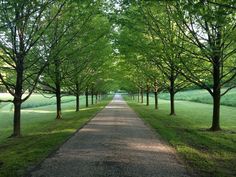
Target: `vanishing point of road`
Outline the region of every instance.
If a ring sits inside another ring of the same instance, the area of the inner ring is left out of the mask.
[[[178,158],[174,150],[159,138],[156,133],[147,126],[125,102],[120,95],[115,95],[114,100],[99,113],[85,126],[81,129],[71,138],[64,144],[59,149],[56,153],[42,162],[40,166],[31,173],[31,177],[189,177],[184,166]]]

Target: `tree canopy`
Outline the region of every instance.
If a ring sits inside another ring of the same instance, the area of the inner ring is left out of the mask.
[[[14,106],[14,128],[12,136],[20,136],[20,130],[21,104],[29,98],[34,92],[49,93],[57,97],[57,119],[61,119],[61,96],[66,95],[73,95],[77,97],[77,103],[76,110],[79,111],[79,96],[84,93],[94,95],[124,90],[131,94],[137,94],[143,98],[144,91],[147,95],[147,105],[149,105],[149,93],[153,92],[155,96],[156,110],[158,106],[158,93],[165,91],[170,94],[170,115],[175,115],[175,94],[181,90],[193,86],[207,90],[213,99],[212,131],[220,130],[220,100],[223,95],[236,86],[236,4],[235,0],[213,1],[197,1],[193,0],[173,1],[110,1],[103,0],[93,1],[63,1],[39,0],[30,1],[2,0],[0,4],[0,81],[1,87],[12,95],[12,99],[0,101],[5,102],[12,102]]]

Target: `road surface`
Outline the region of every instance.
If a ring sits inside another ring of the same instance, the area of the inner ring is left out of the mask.
[[[186,177],[188,176],[185,168],[176,157],[175,151],[165,143],[159,139],[155,132],[153,131],[140,120],[133,110],[127,105],[120,95],[116,95],[111,103],[99,113],[85,126],[63,145],[60,148],[54,155],[44,160],[40,166],[31,173],[31,177]]]

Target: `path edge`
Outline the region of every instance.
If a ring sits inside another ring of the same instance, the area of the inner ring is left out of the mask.
[[[106,105],[100,110],[95,113],[91,116],[89,118],[89,120],[88,120],[80,127],[74,132],[70,135],[61,143],[53,149],[50,153],[37,163],[36,164],[31,166],[32,167],[28,167],[22,176],[23,177],[32,177],[31,173],[36,170],[40,169],[41,165],[46,159],[54,156],[58,150],[74,136],[83,128],[93,119],[102,111],[106,108],[106,106],[110,104],[113,101],[114,97],[113,97],[111,101],[109,101],[107,105]]]
[[[188,167],[187,161],[182,158],[181,154],[179,154],[176,150],[176,148],[167,141],[164,139],[162,137],[156,130],[156,129],[151,126],[151,125],[146,122],[145,122],[143,118],[141,118],[142,116],[137,113],[128,103],[125,99],[123,99],[126,103],[129,108],[134,112],[137,117],[138,118],[143,122],[145,126],[146,126],[154,133],[155,137],[159,139],[163,144],[166,147],[171,151],[173,155],[177,162],[184,166],[184,167],[186,170],[188,176],[191,177],[197,177],[197,176],[194,172],[192,168],[189,165]]]

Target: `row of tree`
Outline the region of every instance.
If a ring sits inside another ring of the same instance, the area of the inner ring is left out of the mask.
[[[213,108],[212,125],[210,130],[215,131],[220,130],[220,100],[223,95],[236,86],[236,2],[232,0],[218,1],[205,1],[186,0],[182,1],[139,1],[125,2],[121,4],[122,8],[118,9],[116,21],[118,31],[117,48],[119,48],[120,55],[126,58],[126,63],[132,66],[132,70],[129,79],[133,84],[129,88],[130,92],[137,93],[141,93],[141,98],[145,90],[147,94],[147,99],[151,88],[155,94],[156,109],[157,107],[157,93],[163,90],[167,90],[170,94],[170,115],[175,115],[174,102],[174,97],[177,92],[192,85],[196,85],[199,88],[206,89],[212,97],[213,101]],[[223,87],[227,88],[226,91],[222,92]],[[147,100],[147,106],[150,101]]]
[[[81,1],[65,0],[58,1],[48,0],[37,0],[33,1],[27,0],[4,0],[0,2],[0,52],[0,84],[12,95],[13,99],[9,100],[0,100],[3,102],[12,102],[14,105],[14,125],[12,137],[21,136],[21,105],[36,91],[42,93],[49,93],[56,97],[57,112],[56,119],[61,119],[61,98],[65,95],[72,95],[76,96],[76,111],[79,111],[79,96],[85,92],[86,98],[86,106],[88,106],[88,97],[89,93],[95,97],[107,91],[106,84],[106,70],[103,69],[107,63],[112,51],[109,37],[111,25],[104,10],[102,1]]]

